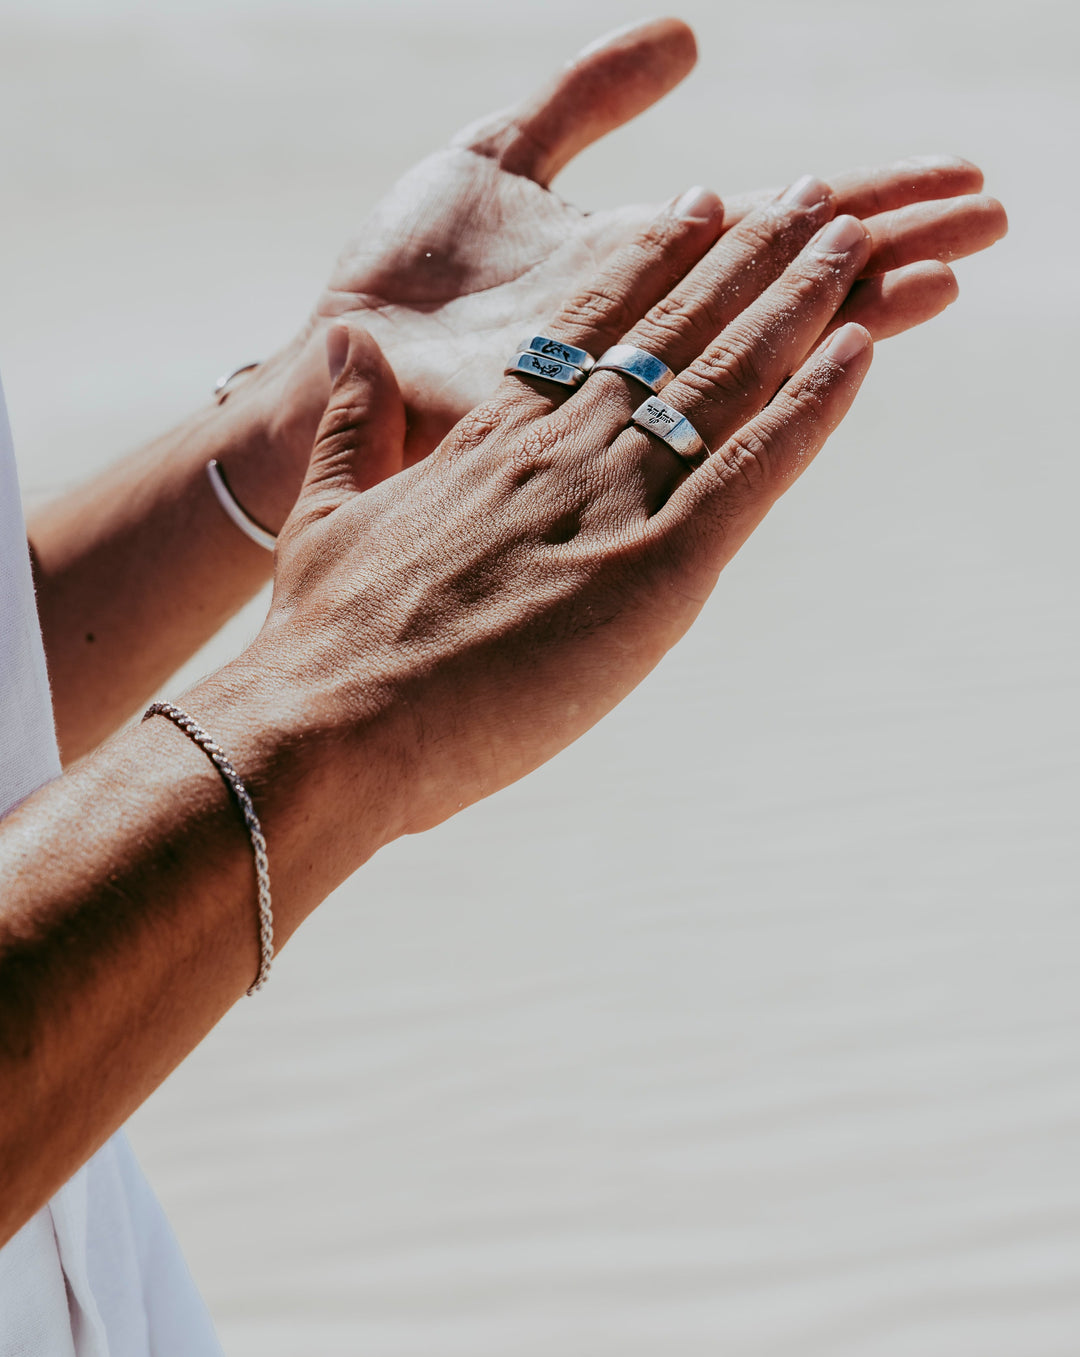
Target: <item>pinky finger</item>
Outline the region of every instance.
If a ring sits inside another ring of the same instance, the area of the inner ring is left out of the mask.
[[[872,339],[867,330],[856,324],[847,324],[821,345],[772,402],[682,483],[652,521],[653,529],[667,539],[672,553],[689,578],[699,574],[706,590],[781,495],[807,467],[849,410],[872,359]]]

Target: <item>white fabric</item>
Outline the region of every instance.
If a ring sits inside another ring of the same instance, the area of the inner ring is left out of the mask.
[[[0,1357],[220,1357],[221,1351],[210,1320],[159,1204],[144,1179],[123,1133],[115,1135],[0,1252]],[[3,392],[0,386],[0,817],[61,771],[12,448]]]

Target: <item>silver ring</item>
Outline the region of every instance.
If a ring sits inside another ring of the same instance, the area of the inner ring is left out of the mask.
[[[519,345],[519,351],[534,353],[578,368],[588,375],[596,360],[584,349],[541,335],[534,335]]]
[[[579,367],[551,358],[545,358],[534,352],[523,351],[515,354],[504,369],[504,373],[539,377],[572,388],[579,387],[585,380],[587,374]]]
[[[593,373],[603,370],[618,371],[639,381],[656,394],[675,378],[672,370],[658,358],[644,350],[628,344],[620,344],[607,349],[595,363]]]
[[[699,466],[708,458],[709,450],[695,428],[683,414],[655,396],[649,398],[634,412],[632,419],[633,423],[655,435],[693,469]]]

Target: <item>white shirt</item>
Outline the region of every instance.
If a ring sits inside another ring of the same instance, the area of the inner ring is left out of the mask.
[[[0,1252],[0,1357],[222,1357],[213,1327],[165,1217],[121,1132],[113,1137]],[[36,612],[29,559],[6,408],[0,386],[0,817],[60,772],[44,653]]]

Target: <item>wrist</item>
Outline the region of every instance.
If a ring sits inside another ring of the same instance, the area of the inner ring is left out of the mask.
[[[288,661],[259,642],[176,700],[220,745],[242,778],[254,802],[266,838],[275,904],[275,931],[282,942],[312,909],[382,846],[404,832],[405,760],[389,696],[373,689],[362,704],[351,702],[348,709],[334,694],[314,691],[297,677]]]
[[[296,339],[230,386],[220,407],[224,426],[234,432],[221,460],[231,490],[239,504],[254,521],[276,535],[281,530],[302,485],[316,431],[330,391],[325,348],[325,322],[312,321]]]

